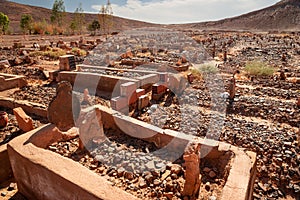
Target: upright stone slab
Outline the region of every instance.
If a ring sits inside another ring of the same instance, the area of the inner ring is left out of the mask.
[[[75,122],[78,118],[80,111],[80,103],[77,97],[73,95],[72,94],[72,85],[68,82],[63,81],[59,83],[57,88],[56,95],[52,101],[50,103],[48,109],[48,118],[49,122],[54,124],[62,131],[66,131],[75,126]]]
[[[196,146],[198,145],[191,145],[189,150],[186,151],[183,157],[185,161],[186,170],[185,173],[185,182],[183,190],[182,195],[190,198],[191,199],[196,199],[196,197],[198,197],[201,181],[200,168],[200,158],[198,149]]]
[[[92,107],[90,108],[85,109],[87,110],[82,110],[82,111],[78,120],[77,126],[79,127],[80,143],[80,149],[87,148],[88,150],[88,145],[91,140],[96,141],[100,143],[104,141],[105,141],[106,137],[104,133],[102,118],[100,109],[96,107]]]
[[[59,67],[61,71],[70,71],[76,69],[75,59],[74,55],[66,55],[64,56],[60,56],[59,59]]]

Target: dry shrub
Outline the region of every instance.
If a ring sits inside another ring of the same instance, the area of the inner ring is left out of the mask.
[[[244,69],[247,75],[256,76],[272,76],[276,70],[276,69],[263,62],[259,61],[250,61],[252,62],[247,62],[245,67]]]

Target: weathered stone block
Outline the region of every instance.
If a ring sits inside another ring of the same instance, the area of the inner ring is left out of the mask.
[[[193,199],[196,197],[199,192],[201,182],[200,167],[200,159],[198,154],[196,153],[187,153],[189,154],[185,154],[183,157],[185,161],[186,170],[185,173],[185,181],[184,188],[182,194],[183,196],[187,196]]]
[[[136,83],[132,82],[126,82],[128,83],[124,83],[120,85],[120,90],[121,96],[126,97],[131,97],[134,92],[136,91],[137,87]]]
[[[117,199],[122,200],[129,199],[136,200],[137,198],[116,187],[114,187],[104,178],[100,176],[78,163],[70,159],[67,159],[53,152],[44,149],[38,146],[45,146],[45,144],[51,144],[58,141],[49,136],[53,135],[53,125],[48,125],[29,132],[25,135],[20,136],[10,142],[7,148],[15,179],[16,179],[18,187],[18,191],[24,195],[28,199],[41,199],[45,200],[62,199],[78,199],[98,200],[102,199],[109,200],[113,200]],[[45,139],[41,144],[40,139],[41,137]]]
[[[59,59],[59,64],[60,70],[65,71],[70,71],[72,69],[76,69],[75,60],[75,59],[74,55],[67,55],[63,56],[60,56]]]
[[[149,97],[148,95],[142,95],[142,96],[138,98],[138,109],[141,110],[149,105],[150,102]]]
[[[26,132],[30,131],[34,129],[33,125],[33,121],[31,117],[30,117],[25,113],[21,107],[17,107],[19,108],[14,108],[13,111],[18,123],[19,128],[25,132]]]
[[[145,89],[138,89],[136,90],[137,98],[141,97],[141,96],[146,94]]]
[[[153,94],[152,92],[152,96],[151,99],[157,101],[159,101],[164,95],[164,93],[158,94]]]
[[[57,81],[57,77],[58,77],[60,71],[59,70],[55,70],[53,71],[49,71],[49,79],[53,81]]]
[[[159,81],[162,82],[167,82],[168,80],[168,73],[160,73],[159,76]]]
[[[152,93],[155,94],[161,94],[166,92],[167,88],[165,85],[161,84],[155,84],[153,85],[152,86]]]
[[[141,77],[137,77],[138,81],[139,79],[141,83],[140,82],[140,86],[146,86],[148,84],[153,84],[159,82],[159,75],[157,74],[149,74]]]
[[[105,141],[106,137],[104,133],[101,112],[98,108],[92,108],[94,107],[91,108],[81,112],[77,125],[79,127],[80,143],[80,149],[87,148],[88,143],[92,140],[94,139],[100,142]]]
[[[169,76],[168,88],[173,92],[178,95],[182,94],[185,89],[186,89],[187,85],[187,81],[185,77],[179,74],[173,74]]]
[[[138,100],[136,91],[134,91],[132,95],[131,94],[130,98],[127,99],[129,99],[128,104],[130,105],[136,103],[137,101]]]
[[[121,96],[113,98],[111,100],[111,106],[113,110],[117,110],[118,111],[123,109],[127,107],[128,105],[128,98],[124,97],[119,97]]]

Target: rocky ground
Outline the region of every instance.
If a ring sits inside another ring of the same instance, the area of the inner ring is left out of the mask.
[[[254,199],[296,199],[300,197],[300,166],[299,129],[300,109],[295,105],[300,92],[300,84],[293,81],[296,77],[300,77],[300,53],[299,36],[295,34],[278,34],[206,32],[186,33],[203,45],[208,55],[215,57],[219,71],[217,75],[222,78],[224,87],[222,92],[227,91],[229,80],[237,69],[242,73],[236,75],[237,85],[235,98],[232,107],[218,95],[214,96],[209,88],[210,78],[201,77],[188,86],[183,95],[179,96],[170,92],[160,101],[152,101],[149,107],[139,112],[133,113],[136,118],[163,128],[181,131],[188,134],[212,137],[258,153],[258,171],[254,191]],[[107,160],[104,155],[98,159],[76,151],[78,141],[74,140],[66,143],[54,144],[50,149],[75,160],[104,176],[114,184],[136,195],[144,198],[161,197],[168,198],[172,195],[177,198],[181,198],[178,192],[182,186],[183,172],[184,168],[181,167],[181,172],[172,176],[172,171],[170,166],[158,173],[152,172],[145,174],[134,173],[128,175],[125,170],[115,169],[104,163],[102,159]],[[24,99],[43,104],[47,106],[55,93],[55,85],[51,85],[46,79],[43,72],[49,65],[51,70],[58,68],[57,61],[40,57],[34,57],[26,58],[23,52],[2,48],[0,58],[9,60],[12,66],[8,68],[1,68],[0,72],[24,75],[28,77],[30,85],[14,92],[12,96],[16,99]],[[111,65],[120,68],[134,68],[147,62],[164,63],[174,67],[185,65],[177,54],[173,55],[165,51],[154,53],[148,52],[152,49],[143,49],[128,55],[126,51],[120,59]],[[280,71],[284,71],[287,79],[279,80],[278,73],[268,77],[245,76],[244,67],[248,61],[261,60]],[[129,146],[123,146],[124,141],[116,141],[110,138],[116,145],[112,147],[108,153],[117,153],[126,157],[121,151],[129,149],[142,155],[153,149],[152,145],[142,150],[132,144],[136,142],[128,142]],[[221,177],[212,180],[209,176],[208,181],[202,185],[202,191],[207,192],[205,197],[218,196],[223,183]],[[14,136],[21,134],[9,110],[10,124],[1,131],[3,142],[6,136]],[[96,97],[93,104],[98,103],[109,106],[109,101]],[[136,77],[140,74],[109,74],[128,77]],[[214,171],[212,164],[202,168],[207,167],[219,176],[220,172]],[[219,130],[218,134],[212,135],[211,130]],[[100,45],[95,52],[101,53],[102,49]],[[85,61],[88,65],[92,57],[88,57]],[[170,173],[168,178],[163,179],[165,173]],[[104,150],[95,148],[95,152]],[[209,174],[202,171],[204,177]],[[36,121],[36,126],[42,124]],[[149,68],[146,70],[158,70]],[[180,160],[176,164],[182,164]],[[91,56],[95,55],[91,52]]]
[[[7,143],[14,138],[24,133],[23,131],[18,128],[18,124],[12,110],[6,108],[0,107],[0,110],[3,111],[7,112],[9,121],[8,122],[7,126],[4,128],[0,129],[0,145],[6,144]],[[31,116],[33,120],[33,124],[35,128],[39,127],[47,123],[47,121],[46,119],[42,119],[39,117],[35,116]]]
[[[91,143],[88,148],[88,152],[80,150],[78,147],[79,138],[66,142],[55,143],[49,146],[49,150],[53,151],[78,162],[107,179],[113,185],[123,189],[128,192],[142,199],[181,199],[183,198],[180,192],[183,188],[184,184],[184,162],[181,157],[174,162],[167,161],[166,157],[171,157],[176,155],[169,155],[155,154],[157,148],[152,144],[128,136],[114,131],[105,131],[107,139],[102,144]],[[228,170],[230,167],[230,160],[233,156],[229,154],[225,164],[218,161],[205,161],[201,162],[201,173],[203,183],[201,187],[201,199],[215,199],[219,198],[226,179],[228,175]]]

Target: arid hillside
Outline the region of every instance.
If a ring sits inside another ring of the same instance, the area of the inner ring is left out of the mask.
[[[8,16],[10,20],[10,25],[13,30],[11,30],[15,33],[17,33],[21,31],[19,26],[21,17],[24,14],[29,14],[33,16],[34,21],[42,21],[45,19],[46,21],[50,21],[51,11],[52,10],[40,7],[39,7],[20,4],[14,2],[10,2],[5,0],[0,0],[0,12],[2,12]],[[118,31],[125,30],[133,28],[145,27],[150,26],[157,26],[157,25],[140,21],[127,19],[115,16],[113,20],[113,31]],[[86,21],[86,25],[87,24],[91,23],[94,19],[98,19],[98,15],[96,14],[85,14]],[[73,16],[73,13],[66,13],[66,18],[65,22],[70,22]]]
[[[278,3],[272,6],[259,10],[252,12],[239,16],[218,21],[214,21],[201,23],[186,24],[185,28],[207,29],[236,30],[247,30],[270,31],[296,31],[300,29],[300,0],[283,0]]]
[[[300,0],[283,0],[272,6],[236,17],[224,19],[222,20],[197,23],[186,24],[166,25],[166,27],[181,29],[197,29],[212,30],[210,29],[219,30],[234,30],[267,31],[295,31],[300,30]],[[8,15],[11,21],[10,25],[15,33],[20,32],[19,23],[22,14],[31,14],[36,22],[44,20],[49,21],[51,13],[50,9],[20,4],[4,0],[0,0],[0,11]],[[161,25],[155,24],[134,20],[117,17],[115,15],[113,22],[113,31],[117,31],[150,26],[163,26]],[[98,18],[97,14],[85,14],[87,24],[91,23],[93,20]],[[70,21],[73,16],[73,13],[66,13],[66,22]]]

